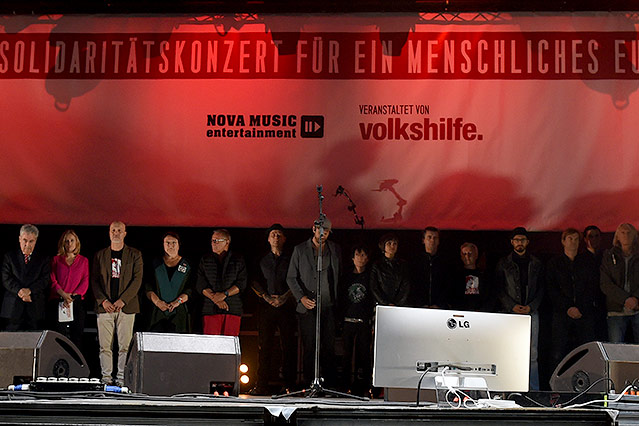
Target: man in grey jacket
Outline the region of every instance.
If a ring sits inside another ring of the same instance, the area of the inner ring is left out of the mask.
[[[625,343],[628,327],[632,331],[634,343],[639,343],[639,237],[636,228],[628,222],[619,225],[614,235],[613,247],[604,252],[600,269],[600,288],[606,297],[607,313],[607,320],[609,340],[614,343]]]
[[[320,365],[327,384],[335,384],[335,362],[334,358],[335,322],[334,310],[337,296],[338,280],[341,274],[341,251],[338,245],[327,240],[331,230],[331,223],[328,219],[324,219],[324,232],[322,236],[319,224],[313,226],[313,237],[295,247],[291,259],[287,275],[287,283],[297,304],[296,310],[299,322],[303,348],[303,374],[305,383],[310,385],[313,380],[314,372],[315,334],[317,305],[321,304],[320,322],[321,326],[321,342]],[[322,250],[322,267],[320,277],[320,293],[321,301],[317,300],[317,262],[320,245]]]

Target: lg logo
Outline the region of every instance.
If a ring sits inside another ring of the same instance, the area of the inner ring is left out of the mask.
[[[454,329],[458,327],[467,329],[471,327],[469,321],[465,321],[457,320],[453,318],[451,318],[447,320],[447,325],[450,330]]]

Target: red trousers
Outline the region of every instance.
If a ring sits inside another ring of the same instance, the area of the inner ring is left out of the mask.
[[[217,314],[213,315],[207,315],[203,316],[203,333],[207,335],[216,335],[239,336],[241,317],[236,315],[222,314]]]

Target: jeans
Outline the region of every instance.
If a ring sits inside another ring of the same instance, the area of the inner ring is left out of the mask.
[[[634,343],[639,343],[639,314],[633,314],[635,315],[613,316],[609,316],[607,319],[609,341],[612,343],[626,343],[625,338],[628,327],[629,325],[631,327],[633,335]]]

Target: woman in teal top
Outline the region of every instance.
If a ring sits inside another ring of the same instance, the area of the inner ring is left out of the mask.
[[[190,329],[189,315],[186,303],[190,297],[191,291],[190,285],[191,267],[187,260],[179,255],[180,243],[179,235],[174,232],[168,232],[163,236],[164,255],[160,258],[156,258],[152,264],[152,269],[147,276],[146,291],[147,296],[154,306],[151,314],[149,330],[155,332],[189,333]]]

